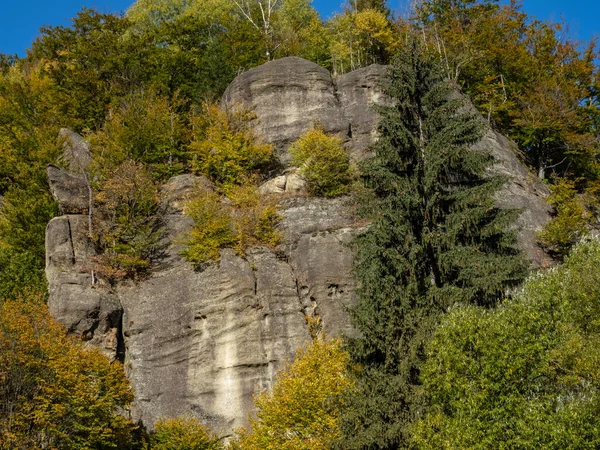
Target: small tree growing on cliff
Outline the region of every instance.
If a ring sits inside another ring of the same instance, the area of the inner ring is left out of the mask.
[[[501,299],[508,287],[521,281],[526,272],[526,264],[515,248],[514,234],[507,231],[516,215],[514,211],[502,211],[496,208],[492,196],[502,184],[502,179],[483,175],[494,159],[489,153],[469,148],[483,136],[483,124],[450,82],[445,81],[435,61],[425,56],[417,40],[412,40],[406,47],[390,69],[386,92],[394,102],[394,106],[381,107],[381,136],[376,148],[376,155],[362,166],[363,179],[373,196],[363,205],[375,218],[371,226],[357,238],[356,271],[360,284],[358,305],[352,311],[353,320],[362,337],[348,341],[351,362],[362,367],[358,377],[359,394],[353,396],[343,421],[344,438],[339,447],[346,449],[401,449],[406,443],[406,427],[420,410],[419,371],[425,357],[424,346],[447,308],[455,303],[491,306]]]

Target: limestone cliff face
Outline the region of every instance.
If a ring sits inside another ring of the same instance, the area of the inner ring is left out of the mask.
[[[256,389],[269,387],[278,371],[310,337],[306,317],[318,315],[327,334],[352,333],[346,310],[354,301],[355,281],[351,273],[353,255],[349,243],[359,228],[349,198],[319,199],[304,197],[297,176],[289,172],[266,185],[267,191],[281,194],[282,231],[286,239],[279,249],[251,248],[244,259],[229,250],[222,251],[220,262],[199,273],[180,257],[176,239],[191,228],[191,220],[181,213],[186,194],[198,184],[210,190],[207,180],[186,174],[172,179],[163,187],[162,194],[171,248],[147,281],[123,283],[111,290],[97,281],[90,269],[95,247],[89,242],[86,189],[79,169],[89,163],[89,152],[80,137],[65,131],[65,153],[70,155],[69,170],[49,167],[49,179],[65,215],[53,219],[48,225],[46,238],[47,274],[50,286],[49,306],[52,314],[72,332],[78,334],[113,357],[122,360],[137,395],[132,415],[149,426],[160,416],[194,415],[224,435],[246,423]],[[221,105],[230,109],[243,104],[254,108],[257,116],[255,127],[265,140],[275,145],[283,167],[289,165],[288,145],[318,121],[328,131],[340,135],[354,160],[362,159],[377,136],[377,116],[369,104],[385,101],[377,84],[385,74],[385,66],[371,66],[334,79],[325,69],[299,58],[287,58],[269,63],[240,75],[226,91]],[[519,163],[513,143],[490,131],[479,145],[491,149],[499,160],[495,169],[511,178],[498,200],[501,206],[522,208],[520,243],[536,266],[546,261],[535,245],[534,233],[549,219],[545,188]]]

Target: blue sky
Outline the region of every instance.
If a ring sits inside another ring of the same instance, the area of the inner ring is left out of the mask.
[[[83,6],[94,7],[103,12],[118,12],[126,10],[133,0],[0,0],[0,53],[24,55],[26,49],[38,34],[39,27],[43,25],[68,25],[70,20]],[[524,10],[540,19],[558,21],[563,17],[569,25],[571,36],[578,39],[589,40],[595,35],[600,35],[600,0],[523,0]],[[314,5],[324,17],[328,17],[335,11],[340,9],[341,0],[314,0]],[[403,11],[406,7],[408,0],[389,0],[390,7]]]

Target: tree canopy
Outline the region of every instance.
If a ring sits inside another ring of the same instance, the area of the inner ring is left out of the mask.
[[[428,400],[428,411],[413,427],[414,444],[424,449],[455,448],[485,449],[502,447],[525,449],[593,449],[600,444],[600,431],[597,421],[600,405],[598,392],[600,356],[598,342],[600,336],[597,322],[600,294],[600,241],[595,239],[578,244],[562,265],[546,273],[530,277],[520,292],[512,299],[491,310],[475,306],[457,306],[444,318],[427,350],[429,357],[422,370],[423,388]]]

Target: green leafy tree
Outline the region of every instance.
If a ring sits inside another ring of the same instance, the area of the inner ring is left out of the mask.
[[[545,273],[530,277],[514,299],[490,310],[474,306],[456,307],[445,317],[428,347],[429,358],[422,368],[423,389],[427,396],[429,410],[413,426],[413,444],[421,449],[460,448],[480,449],[501,448],[528,449],[592,449],[600,446],[600,431],[597,420],[600,409],[600,331],[597,318],[600,312],[600,242],[594,239],[577,245],[563,264]]]
[[[331,37],[330,44],[331,61],[334,73],[343,73],[373,64],[387,64],[398,48],[398,37],[385,14],[375,9],[365,9],[360,11],[348,10],[341,14],[334,16],[328,23]]]
[[[595,173],[595,156],[598,151],[594,122],[595,89],[597,48],[594,40],[585,46],[569,39],[564,24],[538,21],[522,12],[520,1],[501,5],[495,0],[423,0],[415,11],[419,26],[428,37],[429,48],[444,61],[447,73],[461,83],[482,112],[505,133],[516,140],[540,178],[545,178],[554,171],[560,176],[589,176]]]
[[[300,167],[300,174],[306,180],[309,192],[315,196],[334,197],[347,193],[350,187],[352,176],[348,155],[342,145],[342,140],[334,136],[328,136],[320,129],[312,129],[299,138],[290,148],[293,164]]]
[[[152,92],[147,92],[142,90],[126,97],[115,103],[102,129],[88,136],[98,171],[109,172],[128,160],[146,164],[155,179],[165,179],[171,176],[181,174],[186,166],[186,153],[184,148],[186,141],[186,130],[176,109],[181,104],[176,99],[172,101],[166,97]]]
[[[1,54],[0,52],[0,72],[5,72],[16,63],[19,59],[17,55],[13,55]]]
[[[391,12],[388,6],[387,0],[349,0],[349,4],[357,11],[361,11],[367,9],[371,9],[383,13],[387,18]]]
[[[273,24],[275,37],[278,43],[275,53],[275,57],[298,56],[310,60],[324,67],[329,67],[330,63],[329,42],[330,38],[329,30],[321,20],[318,13],[313,7],[310,0],[285,0],[278,10]]]
[[[251,420],[250,429],[240,429],[239,448],[243,450],[325,450],[331,448],[332,443],[340,437],[339,415],[344,408],[343,396],[352,390],[352,381],[346,370],[349,355],[342,349],[341,340],[324,340],[316,339],[306,348],[299,351],[293,363],[289,364],[278,376],[272,390],[260,393],[255,399],[257,410],[257,417]]]
[[[374,216],[374,221],[357,239],[356,271],[360,285],[357,305],[352,311],[353,323],[363,336],[347,341],[352,362],[361,366],[358,378],[358,394],[353,395],[344,415],[343,427],[344,437],[338,447],[346,449],[393,449],[406,447],[408,440],[407,427],[421,411],[420,369],[425,358],[424,347],[444,312],[453,304],[495,305],[504,296],[507,288],[518,283],[526,274],[526,264],[515,248],[514,234],[507,231],[516,216],[515,211],[501,211],[494,206],[493,195],[502,184],[502,179],[485,175],[493,160],[490,154],[469,148],[483,136],[483,122],[451,83],[445,80],[437,60],[426,56],[417,39],[413,37],[390,69],[386,90],[395,105],[381,108],[380,138],[375,147],[376,155],[361,167],[365,183],[372,193],[364,207]]]
[[[91,9],[82,9],[73,20],[72,27],[41,27],[41,35],[34,43],[27,59],[31,62],[44,61],[44,71],[55,85],[53,96],[59,107],[61,116],[69,121],[62,126],[68,126],[78,132],[88,129],[94,130],[102,124],[111,102],[125,95],[136,86],[148,79],[148,73],[153,67],[154,60],[151,56],[155,50],[153,46],[138,39],[125,41],[121,37],[131,25],[127,19],[111,14],[103,14]]]
[[[0,408],[0,450],[24,449],[33,450],[55,448],[67,449],[116,448],[127,448],[134,426],[121,412],[133,402],[133,394],[120,363],[111,363],[98,349],[87,349],[82,342],[66,334],[66,330],[51,318],[41,296],[30,295],[26,297],[0,303]]]
[[[192,117],[193,131],[193,137],[189,147],[189,151],[192,161],[192,169],[205,175],[226,191],[235,185],[242,184],[248,179],[257,174],[270,163],[272,155],[272,145],[259,142],[248,124],[253,117],[248,111],[228,112],[223,111],[216,104],[204,104],[201,114]]]
[[[550,187],[552,192],[547,201],[555,207],[555,218],[547,224],[539,235],[540,242],[550,251],[555,255],[563,258],[579,240],[588,233],[589,227],[593,217],[586,207],[585,199],[578,195],[574,182],[563,178]]]
[[[47,288],[44,274],[45,260],[45,229],[48,222],[57,212],[57,207],[49,192],[45,170],[47,164],[55,162],[60,152],[57,137],[59,129],[59,117],[52,93],[54,86],[51,80],[44,77],[39,66],[32,66],[26,70],[19,63],[0,75],[0,194],[2,198],[0,210],[0,297],[10,297],[26,287],[44,292]]]

